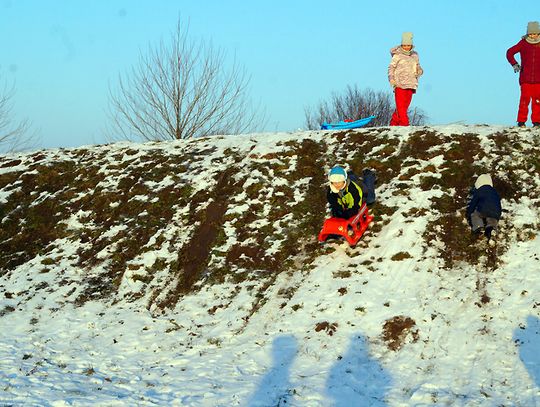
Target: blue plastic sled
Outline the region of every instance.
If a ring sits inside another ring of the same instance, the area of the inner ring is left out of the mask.
[[[347,129],[351,129],[360,127],[365,126],[369,122],[377,116],[369,116],[369,117],[350,122],[341,121],[338,123],[323,123],[321,126],[321,130],[330,130]]]

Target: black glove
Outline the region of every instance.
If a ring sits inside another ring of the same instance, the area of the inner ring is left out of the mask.
[[[520,72],[521,71],[521,67],[520,65],[516,63],[516,64],[513,65],[514,71],[516,73]]]

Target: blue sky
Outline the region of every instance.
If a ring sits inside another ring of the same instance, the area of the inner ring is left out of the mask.
[[[501,1],[474,0],[464,1],[374,1],[260,0],[251,2],[235,0],[91,0],[0,0],[0,81],[16,85],[14,117],[30,119],[39,136],[41,147],[68,147],[105,142],[103,131],[106,125],[109,86],[136,64],[140,52],[172,33],[179,17],[190,24],[190,36],[194,39],[204,39],[225,50],[231,60],[235,57],[251,76],[251,97],[265,109],[268,119],[266,131],[292,131],[305,127],[304,107],[314,105],[350,85],[379,90],[390,89],[386,77],[391,46],[399,44],[402,31],[414,31],[414,42],[425,72],[412,105],[424,109],[433,125],[457,122],[514,125],[519,93],[517,76],[506,61],[505,53],[524,33],[528,21],[540,20],[540,12],[534,12],[532,7],[510,6]]]

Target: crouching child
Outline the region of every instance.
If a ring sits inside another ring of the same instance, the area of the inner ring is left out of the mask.
[[[488,240],[492,237],[493,232],[497,230],[498,223],[501,217],[502,210],[501,203],[501,199],[498,193],[493,186],[492,180],[490,174],[482,174],[477,179],[474,186],[471,190],[470,199],[467,208],[467,219],[471,228],[472,233],[478,235],[483,232]]]

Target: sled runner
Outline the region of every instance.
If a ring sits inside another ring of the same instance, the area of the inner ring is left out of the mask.
[[[321,130],[332,130],[347,129],[351,129],[360,127],[365,126],[369,122],[377,116],[369,116],[369,117],[361,119],[354,121],[341,121],[337,123],[323,123],[321,126]]]
[[[320,232],[318,238],[319,242],[325,242],[330,235],[337,235],[342,236],[346,239],[350,246],[355,246],[358,242],[373,219],[374,217],[369,214],[367,204],[363,203],[357,215],[347,219],[333,217],[326,219]]]

